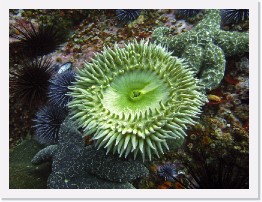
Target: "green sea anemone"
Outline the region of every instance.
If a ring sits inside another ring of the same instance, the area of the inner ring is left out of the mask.
[[[110,151],[116,152],[121,156],[127,157],[130,153],[134,153],[134,159],[140,152],[144,160],[146,155],[151,159],[152,153],[156,154],[159,158],[159,152],[164,153],[164,148],[168,149],[167,140],[171,138],[175,141],[180,138],[184,138],[187,124],[195,124],[194,118],[197,118],[205,99],[197,80],[182,60],[172,56],[165,48],[159,45],[151,44],[143,40],[139,43],[135,41],[127,44],[121,49],[116,45],[113,49],[105,48],[102,53],[97,54],[91,63],[86,63],[84,68],[79,71],[73,86],[69,87],[72,91],[70,94],[74,99],[68,104],[71,111],[71,119],[75,120],[79,127],[84,128],[86,135],[92,135],[98,148],[103,147]]]

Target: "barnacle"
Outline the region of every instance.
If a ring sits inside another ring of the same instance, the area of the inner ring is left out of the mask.
[[[127,44],[122,49],[117,46],[113,49],[105,48],[103,52],[96,55],[91,63],[86,63],[84,68],[77,73],[76,80],[70,88],[73,99],[69,104],[71,111],[71,117],[80,127],[84,128],[86,135],[92,134],[98,148],[103,147],[107,149],[107,152],[112,151],[126,157],[132,152],[135,159],[139,152],[144,160],[146,155],[151,159],[153,153],[159,156],[159,152],[164,153],[164,148],[168,149],[167,139],[174,139],[184,138],[187,124],[195,124],[194,118],[197,118],[205,99],[197,80],[193,77],[191,72],[183,61],[173,56],[163,47],[159,45],[151,44],[143,40],[139,43],[135,41]]]

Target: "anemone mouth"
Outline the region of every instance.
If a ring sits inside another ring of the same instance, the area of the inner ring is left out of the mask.
[[[135,71],[130,71],[125,73],[125,74],[115,78],[108,88],[104,90],[103,95],[102,103],[105,109],[106,109],[113,113],[120,115],[123,113],[130,113],[134,115],[140,112],[144,114],[149,108],[153,109],[160,108],[159,102],[167,102],[169,92],[168,87],[154,72],[149,71],[133,70]]]
[[[170,138],[175,139],[184,138],[187,124],[192,124],[196,123],[192,118],[197,118],[206,97],[202,94],[198,85],[198,80],[194,78],[182,60],[174,57],[161,46],[142,41],[139,43],[135,41],[121,49],[115,46],[114,50],[107,48],[101,53],[97,54],[91,63],[86,63],[84,68],[78,72],[75,83],[70,88],[73,99],[69,104],[71,112],[71,118],[75,120],[79,127],[83,127],[87,135],[92,135],[98,148],[103,147],[112,152],[126,157],[132,152],[135,159],[137,154],[141,154],[143,159],[147,156],[151,159],[152,154],[164,153],[164,148],[168,148],[166,140]]]

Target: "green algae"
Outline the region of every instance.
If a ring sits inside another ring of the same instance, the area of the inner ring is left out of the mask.
[[[9,159],[9,189],[46,189],[47,187],[46,182],[47,184],[47,179],[51,171],[50,163],[46,163],[41,165],[34,166],[31,162],[32,157],[41,149],[44,147],[32,139],[27,139],[20,144],[16,147],[14,149],[10,154]]]

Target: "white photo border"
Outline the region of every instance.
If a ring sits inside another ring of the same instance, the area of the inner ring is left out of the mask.
[[[62,1],[46,0],[42,1],[38,0],[13,0],[7,1],[1,0],[0,15],[0,21],[1,29],[0,33],[1,49],[1,94],[1,103],[0,107],[1,117],[1,128],[0,153],[2,161],[0,174],[1,176],[1,198],[18,199],[35,199],[39,198],[44,199],[76,199],[80,198],[85,199],[176,199],[260,199],[259,148],[259,108],[259,63],[259,38],[258,9],[259,5],[258,1],[252,0],[221,0],[217,1],[207,0],[184,0],[180,1],[168,0],[164,0],[158,1],[154,0],[134,0],[130,1],[110,0],[84,0]],[[163,9],[183,9],[187,8],[208,9],[223,9],[227,8],[240,9],[249,9],[249,20],[250,18],[249,31],[250,35],[249,40],[250,44],[249,65],[249,91],[250,95],[249,100],[249,132],[250,136],[249,145],[249,178],[250,182],[249,189],[192,189],[194,190],[174,189],[155,189],[117,190],[101,189],[97,190],[93,189],[80,190],[70,189],[9,189],[9,93],[9,9],[122,9],[120,8]]]

